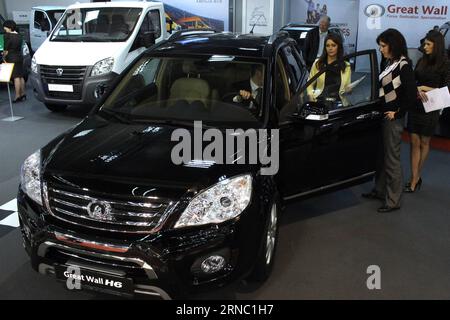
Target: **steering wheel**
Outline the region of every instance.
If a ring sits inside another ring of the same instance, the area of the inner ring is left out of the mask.
[[[235,91],[227,93],[224,95],[223,95],[221,100],[224,101],[231,100],[233,104],[244,108],[248,110],[252,110],[246,106],[242,105],[243,102],[248,101],[252,101],[255,108],[258,109],[259,109],[260,106],[252,96],[247,100],[245,100],[241,97],[239,92]],[[239,96],[242,100],[238,102],[233,101],[233,99],[229,99],[237,96]]]

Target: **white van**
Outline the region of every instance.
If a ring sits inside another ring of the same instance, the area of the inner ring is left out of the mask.
[[[40,6],[38,7],[33,7],[31,11],[29,27],[30,31],[30,38],[31,48],[33,52],[37,51],[37,50],[42,44],[56,25],[58,21],[61,17],[65,11],[66,7],[54,6]]]
[[[62,111],[69,105],[83,104],[90,105],[97,103],[113,79],[125,69],[137,56],[155,43],[167,38],[166,21],[164,7],[161,2],[111,2],[76,4],[69,6],[49,36],[35,54],[32,60],[31,71],[31,81],[36,97],[46,105],[50,111]]]

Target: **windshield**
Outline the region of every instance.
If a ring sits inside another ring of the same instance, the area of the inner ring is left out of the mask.
[[[85,42],[98,42],[113,41],[117,42],[126,41],[133,31],[142,11],[140,8],[110,8],[87,8],[67,10],[57,26],[51,37],[50,41]]]
[[[51,21],[52,26],[55,26],[56,24],[64,13],[66,11],[64,10],[50,10],[52,11],[47,11],[47,14]]]
[[[246,123],[250,125],[261,121],[264,92],[264,80],[265,68],[263,63],[245,61],[227,56],[204,56],[200,58],[179,58],[145,57],[140,60],[121,81],[100,110],[113,112],[130,120],[138,120],[142,121],[161,120],[203,121],[210,125],[229,125]]]

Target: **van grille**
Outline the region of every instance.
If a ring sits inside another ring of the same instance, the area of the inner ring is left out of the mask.
[[[62,98],[72,100],[81,100],[82,96],[82,92],[83,84],[86,73],[87,67],[85,66],[54,66],[40,65],[40,69],[41,77],[44,87],[45,92],[48,97],[57,98]],[[48,91],[48,84],[56,84],[73,85],[73,92]],[[62,69],[62,74],[58,75],[58,69]]]
[[[106,195],[102,193],[53,184],[44,184],[44,197],[47,208],[51,214],[57,218],[69,223],[88,228],[114,232],[133,233],[150,233],[156,230],[160,226],[174,206],[172,200],[156,198],[130,197],[115,195]]]

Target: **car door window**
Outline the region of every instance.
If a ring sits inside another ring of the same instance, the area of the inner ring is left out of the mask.
[[[286,70],[288,72],[290,81],[289,83],[291,91],[295,92],[298,88],[298,85],[300,81],[302,74],[300,67],[297,61],[294,56],[293,48],[291,46],[287,46],[282,49],[283,54],[283,58]]]
[[[149,32],[155,32],[155,39],[159,38],[161,35],[161,26],[160,15],[159,10],[153,10],[149,11],[145,18],[141,27],[141,31],[142,33]]]
[[[46,18],[44,12],[40,11],[36,11],[35,13],[34,20],[34,28],[40,30],[45,24]]]
[[[323,65],[318,64],[314,65],[309,76],[307,86],[303,88],[299,94],[299,99],[302,104],[309,102],[315,102],[324,106],[330,111],[357,106],[369,102],[373,98],[374,92],[375,78],[372,72],[372,57],[371,52],[364,52],[348,56],[351,58],[345,58],[330,65]]]
[[[160,14],[159,10],[150,10],[145,17],[143,21],[139,31],[139,35],[143,35],[148,32],[154,32],[154,34],[155,40],[161,37],[161,29]],[[142,44],[140,37],[138,36],[135,40],[130,50],[130,52],[135,51],[135,50],[143,47]]]
[[[290,84],[292,83],[292,79],[289,77],[288,73],[285,68],[283,61],[280,54],[278,52],[276,60],[275,83],[275,95],[276,93],[275,101],[275,105],[277,110],[282,110],[289,102],[291,97]]]

